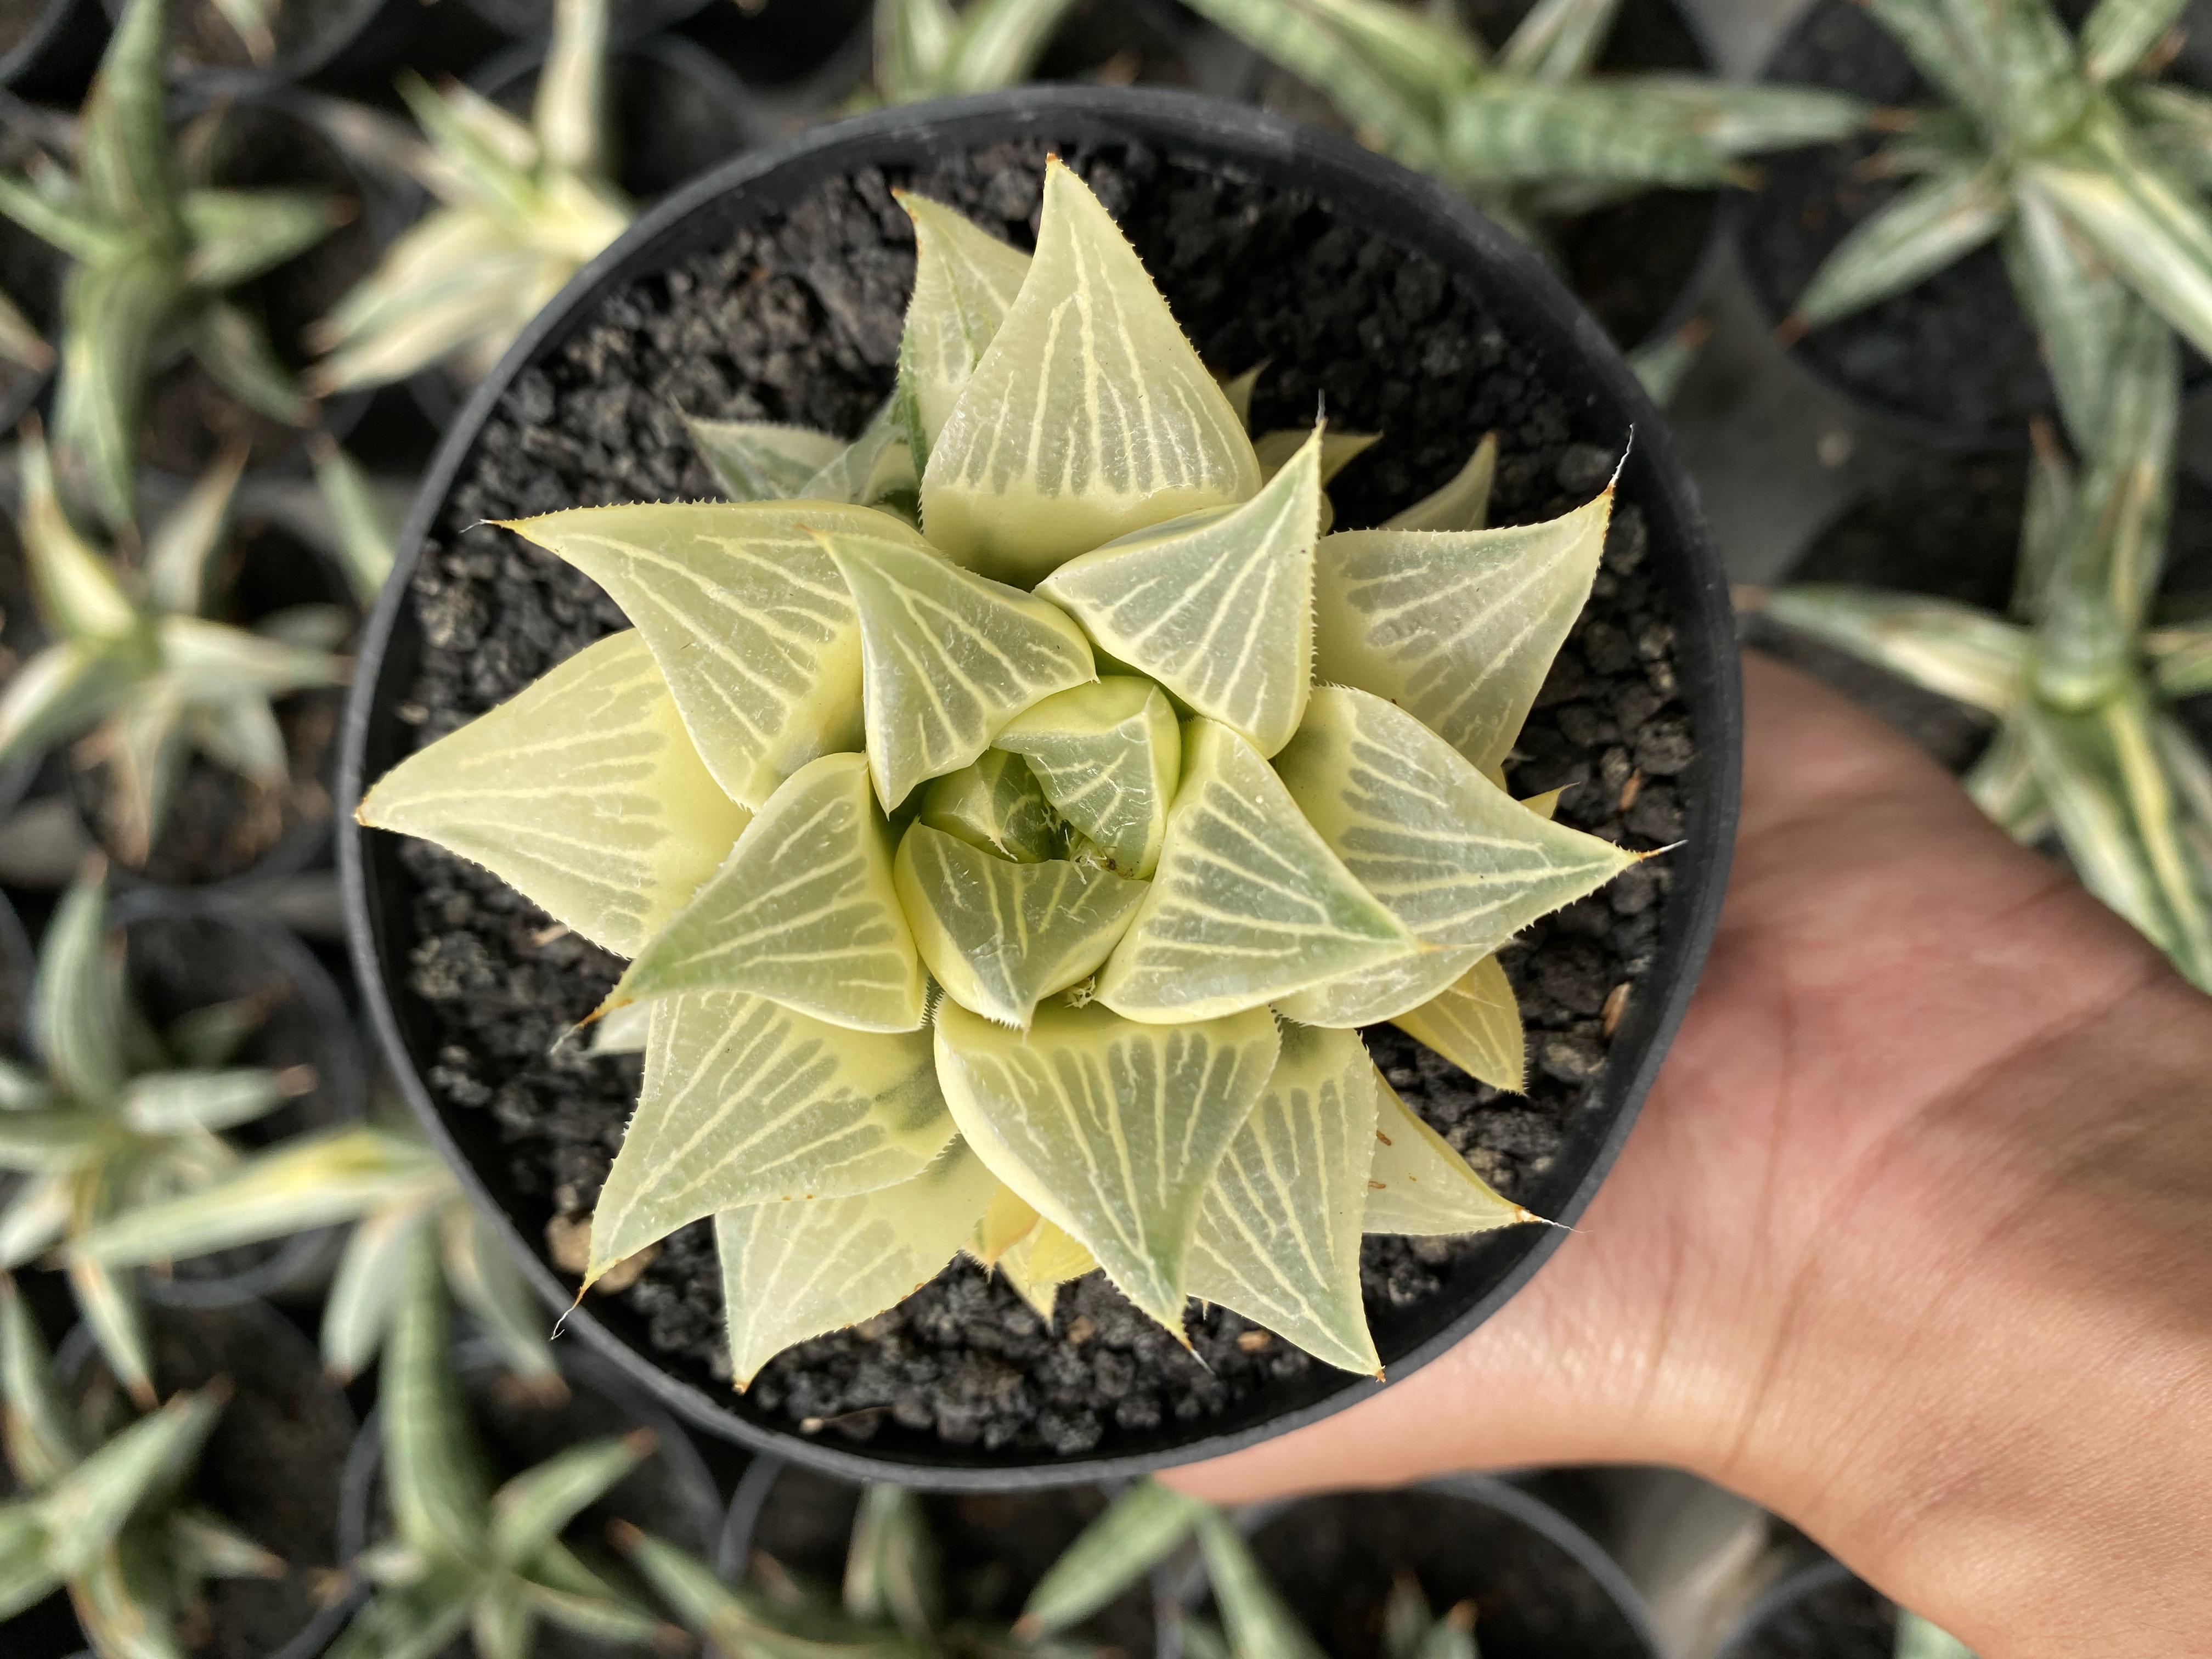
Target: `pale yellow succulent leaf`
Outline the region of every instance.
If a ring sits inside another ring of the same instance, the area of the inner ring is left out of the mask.
[[[744,1390],[770,1358],[796,1342],[860,1322],[891,1307],[935,1277],[956,1255],[989,1204],[995,1185],[990,1172],[970,1151],[956,1142],[944,1158],[909,1181],[855,1196],[763,1204],[720,1212],[716,1222],[733,1384]]]
[[[1155,684],[1133,676],[1109,676],[1044,700],[1009,724],[994,739],[995,750],[1025,757],[1026,768],[1054,809],[1092,843],[1109,868],[1135,879],[1149,878],[1158,866],[1169,809],[1176,790],[1182,763],[1180,730],[1173,706]]]
[[[707,419],[685,416],[684,421],[696,450],[714,476],[724,494],[734,503],[790,500],[803,495],[812,479],[848,449],[845,441],[830,434],[777,423]]]
[[[1366,1232],[1408,1236],[1455,1236],[1538,1220],[1538,1217],[1492,1189],[1437,1131],[1402,1101],[1377,1071],[1376,1145],[1369,1175],[1363,1228]]]
[[[1274,1007],[1286,1018],[1325,1029],[1351,1030],[1387,1021],[1430,1001],[1449,987],[1485,953],[1480,948],[1437,949],[1344,975],[1275,1000]]]
[[[901,192],[899,199],[915,225],[916,274],[901,343],[898,378],[918,454],[925,456],[933,449],[964,387],[1011,308],[1031,266],[1030,258],[987,234],[942,204],[919,195]]]
[[[1601,556],[1613,501],[1610,489],[1581,508],[1542,524],[1450,533],[1387,530],[1343,532],[1322,538],[1316,555],[1317,676],[1324,682],[1355,686],[1396,702],[1445,738],[1495,780],[1550,667],[1588,597]]]
[[[1124,933],[1144,892],[1143,884],[1061,859],[1017,864],[923,823],[915,823],[903,835],[893,867],[897,893],[923,960],[947,995],[963,1007],[1001,1024],[1025,1028],[1043,998],[1079,983],[1096,972]]]
[[[805,498],[883,509],[897,514],[903,529],[910,529],[919,482],[909,441],[896,397],[884,402],[856,440],[842,448],[799,493]]]
[[[1032,1231],[1015,1243],[999,1260],[996,1268],[1049,1328],[1054,1319],[1060,1289],[1067,1283],[1098,1268],[1097,1260],[1085,1246],[1049,1221],[1039,1218]]]
[[[920,489],[923,519],[933,543],[988,574],[1031,584],[1072,556],[1128,532],[1192,512],[1249,500],[1261,481],[1249,441],[1226,397],[1206,371],[1112,217],[1077,176],[1056,160],[1048,163],[1037,250],[1027,279],[953,408],[928,459]]]
[[[1321,484],[1325,488],[1348,465],[1382,440],[1379,434],[1326,432],[1322,434],[1319,463]],[[1254,447],[1264,478],[1272,479],[1307,445],[1312,434],[1302,429],[1291,428],[1271,432],[1255,439]]]
[[[923,980],[921,964],[893,884],[889,831],[871,793],[864,756],[848,753],[822,757],[798,770],[764,805],[710,882],[639,953],[607,1000],[607,1012],[628,1002],[704,990],[746,991],[825,1022],[861,1031],[912,1031],[923,1023]]]
[[[1278,758],[1276,769],[1305,818],[1355,877],[1422,940],[1434,945],[1492,952],[1531,921],[1594,890],[1638,860],[1638,854],[1533,813],[1482,774],[1472,763],[1413,716],[1383,698],[1346,687],[1317,689],[1299,734]]]
[[[751,816],[716,787],[698,755],[642,637],[632,629],[589,646],[504,703],[400,763],[369,791],[357,814],[365,825],[425,838],[484,866],[582,936],[623,956],[633,955],[686,904],[729,854]]]
[[[994,747],[970,765],[932,781],[922,793],[918,821],[975,846],[1019,862],[1037,862],[1054,856],[1059,832],[1050,804],[1036,777],[1020,757]]]
[[[1226,380],[1217,378],[1217,381],[1239,425],[1249,431],[1251,416],[1251,405],[1257,382],[1268,365],[1264,362]]]
[[[1443,485],[1384,522],[1385,530],[1455,532],[1478,531],[1486,527],[1498,446],[1496,434],[1486,434],[1461,470]]]
[[[1194,711],[1238,732],[1267,756],[1283,747],[1302,718],[1314,675],[1314,557],[1320,529],[1322,434],[1317,428],[1259,493],[1242,506],[1133,533],[1071,561],[1039,584],[1038,592],[1070,612],[1102,650],[1157,681]]]
[[[1279,1046],[1274,1018],[1264,1010],[1173,1026],[1141,1026],[1097,1006],[1045,1005],[1026,1034],[1009,1030],[946,1002],[939,1008],[935,1033],[939,1080],[965,1141],[1002,1182],[1092,1254],[1116,1285],[1139,1308],[1181,1337],[1186,1256],[1206,1190],[1224,1153],[1260,1096]]]
[[[810,531],[849,532],[913,543],[914,532],[897,519],[870,510],[811,501],[797,503],[634,505],[568,510],[507,526],[576,567],[607,590],[652,649],[701,756],[727,794],[757,809],[789,775],[820,755],[857,747],[861,730],[860,632],[849,592]]]
[[[1393,1017],[1390,1022],[1482,1083],[1516,1094],[1525,1090],[1526,1036],[1516,995],[1498,957],[1489,954],[1474,964],[1464,974],[1428,1001]]]
[[[1411,930],[1358,880],[1302,815],[1279,776],[1244,738],[1218,723],[1196,719],[1184,727],[1184,774],[1166,826],[1162,857],[1142,907],[1100,976],[1097,994],[1105,1005],[1134,1021],[1163,1022],[1214,1018],[1252,1007],[1358,970],[1413,957],[1423,948]]]
[[[936,1083],[930,1039],[924,1032],[864,1033],[836,1027],[743,992],[694,992],[653,1002],[641,1096],[593,1213],[586,1282],[683,1225],[717,1212],[775,1201],[850,1196],[912,1179],[941,1153],[955,1131]]]
[[[916,785],[976,761],[1006,722],[1042,698],[1097,678],[1091,648],[1075,623],[1048,603],[956,566],[919,543],[838,532],[820,538],[857,607],[861,636],[866,750],[879,795],[887,810],[897,807]]]
[[[1187,1287],[1192,1295],[1242,1313],[1331,1365],[1361,1375],[1381,1376],[1382,1365],[1368,1328],[1360,1286],[1359,1255],[1371,1159],[1376,1146],[1376,1073],[1358,1034],[1288,1024],[1283,1030],[1279,1058],[1259,1100],[1230,1146],[1206,1194],[1189,1257]]]
[[[994,1267],[1006,1252],[1033,1233],[1042,1220],[1036,1210],[1011,1188],[996,1181],[990,1203],[977,1223],[967,1249],[986,1269]]]

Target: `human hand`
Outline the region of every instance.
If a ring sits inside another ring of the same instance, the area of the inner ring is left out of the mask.
[[[1883,1590],[1952,1630],[1987,1659],[2080,1655],[2212,1655],[2203,1613],[2212,1560],[2212,1005],[2061,868],[2010,842],[1912,744],[1814,683],[1755,653],[1747,659],[1745,794],[1735,866],[1717,941],[1691,1011],[1621,1158],[1576,1231],[1529,1286],[1455,1350],[1401,1384],[1311,1428],[1169,1478],[1216,1499],[1409,1480],[1441,1470],[1552,1462],[1661,1462],[1691,1468],[1791,1517]]]

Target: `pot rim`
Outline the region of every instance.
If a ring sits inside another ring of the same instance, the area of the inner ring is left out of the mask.
[[[1380,1391],[1382,1382],[1333,1373],[1320,1393],[1241,1422],[1141,1449],[983,1462],[944,1446],[926,1452],[834,1446],[739,1411],[619,1336],[588,1301],[580,1304],[498,1203],[430,1096],[409,1048],[379,944],[379,882],[363,829],[354,820],[391,644],[405,621],[412,568],[481,428],[517,374],[571,334],[594,305],[642,269],[666,264],[704,228],[721,231],[822,179],[924,151],[932,139],[974,146],[1020,136],[1139,143],[1200,158],[1221,172],[1306,190],[1353,222],[1454,267],[1487,270],[1493,298],[1513,296],[1539,362],[1581,380],[1588,404],[1610,406],[1630,442],[1624,468],[1639,502],[1681,543],[1668,596],[1686,689],[1698,694],[1698,759],[1683,780],[1696,816],[1657,953],[1669,976],[1631,1001],[1612,1053],[1623,1060],[1611,1115],[1553,1226],[1532,1231],[1510,1267],[1390,1362],[1401,1378],[1450,1348],[1525,1285],[1562,1241],[1619,1154],[1685,1011],[1715,931],[1734,842],[1741,765],[1741,692],[1728,584],[1664,422],[1602,331],[1529,250],[1441,185],[1339,138],[1266,113],[1174,90],[1034,87],[872,112],[738,157],[665,199],[576,276],[474,391],[425,474],[401,537],[398,563],[364,630],[341,742],[339,860],[349,937],[365,1002],[398,1085],[432,1139],[548,1304],[566,1310],[569,1328],[684,1419],[708,1431],[848,1479],[891,1480],[940,1491],[1101,1482],[1224,1455],[1319,1420]]]
[[[1715,1653],[1714,1659],[1734,1659],[1744,1644],[1756,1636],[1765,1623],[1784,1608],[1803,1597],[1844,1582],[1857,1582],[1857,1575],[1839,1560],[1822,1559],[1790,1571],[1756,1598],[1729,1632]]]

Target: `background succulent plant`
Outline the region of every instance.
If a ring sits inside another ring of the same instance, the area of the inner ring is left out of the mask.
[[[431,838],[492,868],[583,935],[632,960],[605,1006],[649,1005],[642,1096],[592,1221],[587,1281],[682,1224],[715,1217],[737,1382],[789,1343],[881,1311],[967,1249],[1048,1310],[1054,1285],[1096,1267],[1172,1331],[1193,1294],[1250,1315],[1333,1364],[1378,1372],[1358,1291],[1361,1231],[1465,1232],[1527,1219],[1382,1085],[1354,1028],[1392,1018],[1491,1082],[1521,1085],[1520,1022],[1494,951],[1529,921],[1597,887],[1638,856],[1560,825],[1502,789],[1502,763],[1595,575],[1611,493],[1552,523],[1494,530],[1394,527],[1321,536],[1329,441],[1320,433],[1255,447],[1105,210],[1072,171],[1051,164],[1034,260],[926,200],[907,198],[921,252],[895,397],[855,443],[783,428],[698,422],[699,441],[740,501],[574,509],[508,526],[593,576],[635,622],[389,773],[361,805],[363,823]],[[1492,446],[1405,523],[1480,522]]]
[[[1784,330],[1795,335],[1907,289],[1977,248],[2000,240],[2017,295],[2037,330],[2069,428],[2087,442],[2100,433],[2110,362],[2127,324],[2132,292],[2202,350],[2212,349],[2212,219],[2199,192],[2212,178],[2212,98],[2160,79],[2185,0],[2099,0],[2077,36],[2069,34],[2048,0],[1869,0],[1869,9],[1947,103],[1917,113],[1875,160],[1875,167],[1912,181],[1897,198],[1846,236],[1814,274]]]
[[[399,92],[428,141],[410,163],[438,204],[394,243],[378,266],[317,325],[310,337],[324,356],[309,377],[321,393],[394,381],[441,362],[465,383],[482,377],[521,329],[581,266],[621,234],[635,210],[615,181],[605,100],[609,0],[559,0],[531,121],[525,124],[462,83],[434,89],[410,70],[400,78]]]
[[[136,458],[145,384],[173,356],[188,352],[225,391],[248,407],[276,420],[305,425],[314,410],[276,352],[260,320],[228,293],[311,246],[346,218],[354,206],[316,191],[215,188],[209,144],[180,144],[170,126],[163,87],[167,0],[131,0],[118,24],[82,112],[76,177],[52,166],[29,179],[0,175],[0,212],[71,258],[61,302],[60,376],[53,434],[70,488],[114,530],[134,521]]]
[[[1895,1650],[1896,1659],[1975,1659],[1964,1644],[1927,1620],[1902,1608],[1899,1611]]]
[[[143,1405],[152,1405],[154,1388],[143,1322],[131,1281],[88,1259],[66,1254],[69,1243],[111,1218],[216,1179],[240,1157],[222,1133],[255,1121],[313,1087],[314,1077],[303,1067],[276,1071],[228,1063],[264,1013],[258,1000],[211,1005],[156,1032],[130,996],[119,942],[108,935],[104,884],[88,878],[65,893],[40,947],[30,1032],[41,1070],[0,1057],[0,1167],[22,1175],[0,1212],[0,1268],[16,1268],[59,1243],[76,1304],[116,1376]]]
[[[1867,111],[1856,100],[1814,88],[1744,86],[1678,75],[1594,76],[1620,0],[1540,0],[1493,58],[1449,4],[1419,8],[1389,0],[1187,0],[1200,14],[1325,93],[1364,141],[1401,161],[1440,177],[1527,239],[1540,241],[1543,222],[1645,190],[1743,182],[1742,156],[1839,137],[1858,127]]]
[[[1031,77],[1054,31],[1073,7],[1075,0],[978,0],[963,9],[946,0],[878,0],[874,14],[873,99],[891,105],[969,94],[1019,84]]]
[[[0,765],[88,733],[112,782],[107,807],[116,848],[133,862],[141,861],[161,827],[187,758],[195,750],[270,790],[282,789],[289,775],[288,751],[272,701],[296,690],[343,683],[347,665],[331,651],[349,626],[343,611],[319,604],[283,610],[248,629],[210,619],[224,598],[222,562],[242,457],[219,463],[148,539],[142,560],[128,570],[94,547],[73,525],[59,497],[46,448],[34,423],[26,428],[19,451],[21,506],[19,525],[36,605],[53,642],[30,658],[0,691]]]

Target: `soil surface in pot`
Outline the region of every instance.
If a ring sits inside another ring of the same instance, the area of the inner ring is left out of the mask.
[[[185,70],[248,70],[283,64],[318,49],[335,34],[353,27],[373,0],[280,0],[270,8],[269,27],[275,50],[265,64],[257,64],[239,31],[225,16],[216,0],[173,0],[167,32],[172,68]]]
[[[587,579],[483,522],[584,504],[712,495],[678,410],[856,431],[890,389],[912,270],[911,233],[890,186],[910,184],[1023,246],[1032,241],[1043,150],[1028,144],[993,149],[912,179],[866,172],[610,298],[592,323],[510,388],[459,474],[414,578],[425,660],[399,711],[428,741],[492,706],[624,619]],[[1577,438],[1577,420],[1461,282],[1291,193],[1207,174],[1135,149],[1069,155],[1116,214],[1209,362],[1229,373],[1268,360],[1255,404],[1258,431],[1309,423],[1324,395],[1331,419],[1389,435],[1334,487],[1340,527],[1372,525],[1451,476],[1485,431],[1502,440],[1493,514],[1505,523],[1557,515],[1603,489],[1615,457]],[[1221,1309],[1191,1322],[1194,1358],[1095,1275],[1067,1290],[1049,1329],[1008,1288],[962,1261],[890,1313],[787,1352],[756,1379],[745,1402],[774,1419],[852,1437],[1079,1452],[1202,1421],[1318,1364]],[[406,981],[434,1038],[426,1082],[447,1109],[491,1111],[510,1148],[507,1169],[489,1170],[526,1234],[590,1211],[636,1096],[636,1060],[586,1056],[555,1041],[601,999],[621,964],[563,931],[486,872],[426,843],[408,842]],[[1641,848],[1679,840],[1683,822],[1674,780],[1693,759],[1694,738],[1676,695],[1672,631],[1648,570],[1643,516],[1632,502],[1617,510],[1595,595],[1524,732],[1512,781],[1519,795],[1565,786],[1565,819]],[[1509,958],[1530,1031],[1531,1086],[1524,1097],[1487,1090],[1389,1031],[1372,1034],[1377,1057],[1409,1099],[1509,1194],[1535,1190],[1607,1059],[1608,999],[1650,964],[1671,871],[1659,859],[1533,928]],[[664,1366],[719,1395],[728,1385],[712,1231],[702,1224],[670,1238],[626,1298]],[[1430,1306],[1484,1242],[1370,1239],[1364,1252],[1370,1313]]]
[[[131,857],[115,826],[121,805],[94,738],[83,739],[70,750],[66,776],[81,818],[117,866],[149,882],[168,886],[204,886],[240,876],[264,860],[304,866],[320,849],[332,817],[333,754],[343,693],[335,689],[304,690],[277,700],[276,709],[288,752],[289,780],[282,791],[264,787],[196,750],[185,766],[163,824],[144,858]],[[351,610],[351,597],[325,561],[277,526],[251,521],[240,524],[228,555],[237,573],[219,620],[246,627],[294,605],[337,605]]]
[[[1339,1493],[1295,1502],[1263,1522],[1250,1540],[1268,1579],[1332,1659],[1381,1659],[1384,1608],[1395,1577],[1411,1573],[1438,1614],[1464,1601],[1476,1604],[1475,1637],[1485,1659],[1646,1659],[1650,1650],[1600,1582],[1569,1552],[1523,1522],[1488,1506],[1433,1490]]]
[[[149,1310],[156,1382],[163,1396],[226,1377],[234,1389],[201,1458],[190,1490],[191,1495],[284,1559],[290,1570],[280,1579],[214,1580],[206,1587],[210,1616],[209,1640],[191,1649],[193,1659],[266,1659],[304,1629],[321,1609],[322,1576],[338,1567],[338,1480],[357,1425],[343,1389],[325,1376],[315,1345],[264,1304],[224,1310]],[[79,1388],[113,1394],[117,1385],[96,1360]]]
[[[244,100],[225,106],[217,144],[216,182],[228,189],[310,189],[343,198],[353,216],[312,247],[228,295],[262,320],[278,356],[295,373],[312,359],[302,337],[309,325],[325,314],[376,264],[378,247],[364,184],[336,147],[316,129],[279,108]],[[185,358],[155,378],[149,387],[140,453],[145,464],[173,475],[197,477],[231,446],[245,443],[252,465],[265,465],[293,450],[304,431],[249,410],[225,392],[192,359]]]
[[[0,289],[52,345],[56,340],[62,277],[66,262],[55,248],[8,220],[0,219]],[[33,166],[58,161],[52,150],[28,132],[0,127],[0,173],[22,179]],[[0,356],[0,416],[15,411],[48,373]],[[12,431],[0,435],[12,441]],[[0,52],[7,45],[0,39]]]
[[[923,1496],[954,1614],[1009,1626],[1021,1612],[1031,1591],[1066,1548],[1108,1505],[1108,1495],[1095,1486],[1077,1486],[1030,1492]],[[792,1465],[778,1472],[754,1522],[749,1547],[806,1580],[834,1586],[841,1581],[860,1492],[856,1486]],[[1156,1651],[1157,1638],[1148,1587],[1141,1583],[1066,1634],[1068,1641],[1110,1646],[1128,1659],[1146,1659]]]
[[[1906,291],[1811,331],[1795,349],[1854,394],[1893,414],[1969,433],[2019,434],[2032,418],[2054,410],[2054,395],[2032,330],[2014,300],[2000,253],[1994,243],[1947,267]],[[1822,262],[1849,232],[1898,197],[1903,183],[1863,176],[1863,165],[1882,144],[1880,134],[1771,156],[1761,161],[1765,185],[1741,216],[1740,236],[1745,270],[1763,305],[1777,319],[1787,316]],[[1887,106],[1930,106],[1937,99],[1892,38],[1856,0],[1817,0],[1765,66],[1768,80],[1832,88]],[[2195,0],[2186,14],[2193,35],[2212,38],[2212,4]],[[2207,68],[2185,57],[2168,75],[2202,86]],[[2076,27],[2087,9],[2085,0],[2069,0],[2057,8]]]
[[[1894,1650],[1896,1617],[1893,1605],[1864,1583],[1844,1576],[1800,1595],[1778,1608],[1726,1649],[1723,1659],[1890,1659]]]
[[[1660,190],[1551,226],[1552,251],[1566,283],[1616,341],[1625,347],[1644,343],[1670,321],[1683,293],[1696,279],[1714,233],[1721,198],[1715,192]],[[1710,73],[1711,68],[1681,14],[1669,0],[1624,0],[1598,65],[1601,72]],[[1348,125],[1322,91],[1272,64],[1263,67],[1255,93],[1261,106],[1334,131],[1349,131]],[[1462,15],[1480,39],[1494,46],[1504,42],[1534,5],[1534,0],[1459,0]]]

